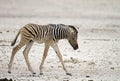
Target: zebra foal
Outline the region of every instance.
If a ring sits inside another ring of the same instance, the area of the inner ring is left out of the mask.
[[[14,47],[12,51],[12,53],[9,64],[8,65],[8,73],[11,73],[11,70],[14,57],[17,51],[25,45],[26,45],[26,46],[23,52],[24,57],[29,70],[30,71],[34,74],[35,74],[35,73],[32,68],[29,61],[28,56],[29,51],[34,42],[36,42],[40,44],[43,43],[45,43],[45,47],[42,59],[42,61],[39,68],[40,70],[40,75],[44,74],[43,73],[42,68],[47,55],[48,50],[50,46],[53,48],[57,55],[61,63],[63,68],[67,75],[71,75],[72,74],[68,72],[64,65],[63,59],[61,54],[60,52],[57,44],[60,39],[67,39],[70,44],[73,48],[74,50],[78,49],[77,36],[78,32],[74,26],[61,24],[54,24],[42,25],[32,24],[28,24],[26,25],[20,29],[18,33],[15,38],[11,44],[12,47],[16,42],[17,38],[18,38],[19,34],[21,34],[21,38],[19,44]]]

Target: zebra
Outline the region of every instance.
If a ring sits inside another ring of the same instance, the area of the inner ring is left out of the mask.
[[[14,45],[20,33],[21,37],[19,44],[14,47],[13,47],[11,56],[10,61],[8,65],[8,73],[11,73],[11,70],[14,57],[17,51],[21,49],[22,47],[26,45],[26,46],[23,52],[23,55],[25,59],[26,63],[28,67],[28,70],[34,74],[35,74],[35,73],[32,68],[29,61],[28,56],[28,54],[34,42],[36,42],[40,44],[43,43],[45,43],[45,47],[41,63],[39,67],[40,71],[40,75],[43,75],[43,71],[42,70],[44,62],[47,56],[48,50],[50,46],[53,48],[56,53],[58,57],[60,62],[61,62],[63,70],[66,72],[66,75],[71,75],[71,73],[69,73],[65,67],[62,56],[59,50],[58,45],[57,45],[59,40],[63,39],[67,39],[70,44],[73,48],[74,50],[78,49],[77,35],[78,33],[77,29],[72,25],[58,24],[53,24],[41,25],[31,23],[24,25],[19,31],[16,36],[12,43],[11,42],[11,46],[15,46]]]

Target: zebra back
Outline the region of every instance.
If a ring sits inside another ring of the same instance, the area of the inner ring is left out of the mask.
[[[29,37],[33,39],[39,40],[44,39],[53,39],[55,41],[60,39],[64,39],[67,38],[68,34],[68,26],[63,24],[54,24],[42,25],[32,24],[28,24],[24,26],[23,29],[24,36]]]

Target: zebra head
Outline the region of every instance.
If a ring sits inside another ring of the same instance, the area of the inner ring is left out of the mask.
[[[69,31],[68,40],[71,46],[72,46],[74,50],[78,49],[78,47],[77,37],[78,31],[77,30],[74,26],[70,25],[69,26]]]

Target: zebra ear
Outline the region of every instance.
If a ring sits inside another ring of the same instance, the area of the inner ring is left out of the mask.
[[[78,33],[78,31],[74,26],[70,25],[69,24],[69,28],[71,32],[75,32]]]
[[[70,32],[73,33],[75,31],[73,29],[69,27]]]
[[[72,34],[74,31],[74,26],[70,25],[69,24],[69,29]]]

